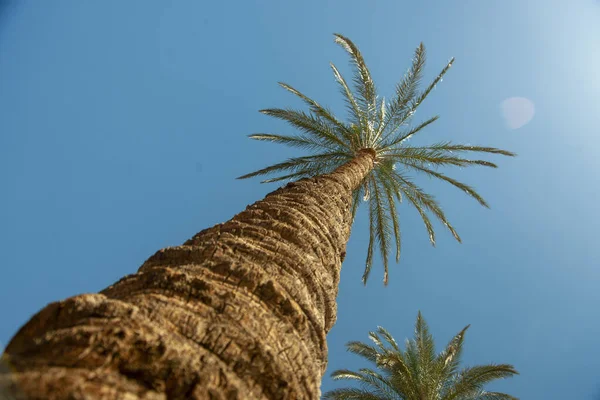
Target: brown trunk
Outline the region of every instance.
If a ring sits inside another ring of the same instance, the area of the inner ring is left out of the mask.
[[[21,328],[6,348],[0,373],[0,399],[9,394],[18,399],[315,399],[320,396],[320,382],[327,363],[326,334],[336,321],[336,300],[341,266],[351,226],[351,193],[373,167],[374,152],[364,149],[351,161],[330,174],[292,183],[275,191],[226,222],[200,232],[181,246],[162,249],[146,261],[135,274],[127,276],[98,294],[84,294],[48,305]]]

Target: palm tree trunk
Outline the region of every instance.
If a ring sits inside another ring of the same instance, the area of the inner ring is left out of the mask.
[[[373,167],[374,152],[364,149],[351,161],[329,174],[292,183],[271,193],[227,222],[202,231],[180,246],[162,249],[147,260],[138,270],[97,294],[84,294],[48,305],[21,328],[6,348],[0,373],[0,400],[7,394],[19,399],[317,399],[320,395],[320,384],[327,362],[326,334],[336,321],[336,301],[340,271],[351,226],[351,193]]]

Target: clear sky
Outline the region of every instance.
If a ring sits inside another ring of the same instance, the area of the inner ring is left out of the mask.
[[[399,265],[391,264],[389,287],[383,288],[381,263],[377,261],[366,289],[360,281],[367,245],[366,213],[362,210],[354,227],[342,273],[337,324],[329,335],[329,370],[365,366],[360,359],[345,352],[344,344],[351,340],[367,340],[367,332],[382,324],[399,340],[411,336],[417,311],[421,309],[441,347],[466,324],[472,324],[466,339],[465,363],[513,363],[522,375],[490,387],[526,399],[591,399],[600,395],[600,247],[597,243],[600,160],[596,151],[600,142],[600,4],[597,0],[309,1],[24,1],[0,0],[0,245],[2,256],[0,286],[0,342],[4,344],[44,304],[80,293],[98,291],[136,268],[160,247],[179,244],[204,227],[226,220],[276,187],[233,178],[299,152],[249,140],[245,135],[258,132],[291,133],[291,128],[256,112],[260,108],[300,105],[275,82],[284,80],[342,114],[345,110],[327,62],[333,61],[348,74],[346,54],[332,42],[334,31],[348,36],[360,46],[382,95],[391,96],[394,84],[409,66],[414,48],[423,40],[428,50],[427,79],[431,79],[453,55],[457,62],[416,114],[417,121],[439,113],[441,119],[421,133],[420,142],[449,140],[504,148],[520,154],[516,159],[493,158],[501,167],[495,170],[473,168],[446,172],[475,186],[493,207],[488,211],[453,187],[421,178],[419,182],[437,196],[465,242],[460,245],[438,226],[438,247],[432,248],[416,212],[404,203],[400,208],[404,251]],[[527,116],[508,113],[505,100],[515,97],[528,99],[536,110],[530,122],[517,128]],[[338,385],[325,377],[323,391]]]

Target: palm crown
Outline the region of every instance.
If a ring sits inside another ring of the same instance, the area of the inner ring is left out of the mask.
[[[442,352],[436,355],[433,338],[425,321],[419,313],[417,318],[414,339],[407,340],[405,352],[400,348],[388,331],[381,327],[375,332],[370,332],[369,336],[375,346],[360,342],[348,342],[347,347],[348,351],[361,356],[375,364],[379,372],[365,367],[357,372],[346,370],[338,370],[332,373],[333,380],[348,379],[360,382],[363,388],[344,388],[331,391],[325,394],[325,399],[345,400],[349,399],[364,400],[390,400],[394,399],[411,400],[468,400],[472,399],[485,400],[507,400],[515,398],[507,394],[495,392],[487,392],[482,388],[486,384],[495,380],[510,377],[518,373],[511,364],[491,364],[459,369],[464,336],[468,326],[463,329],[453,338]]]
[[[310,150],[312,155],[291,158],[285,161],[239,177],[240,179],[272,174],[279,175],[262,183],[304,178],[327,173],[356,156],[361,149],[372,149],[375,155],[374,167],[361,184],[353,193],[352,215],[353,219],[361,197],[369,203],[370,236],[363,281],[367,281],[372,265],[374,245],[378,245],[384,263],[384,284],[388,282],[388,258],[393,232],[396,249],[396,262],[400,259],[401,240],[396,201],[401,203],[404,197],[419,213],[427,229],[431,243],[435,246],[435,232],[428,213],[437,218],[452,234],[457,241],[461,240],[457,232],[448,221],[437,201],[413,182],[407,173],[418,172],[445,181],[457,187],[486,207],[487,203],[474,189],[437,171],[437,167],[450,165],[461,166],[480,165],[490,167],[497,167],[492,162],[462,158],[461,154],[469,152],[492,153],[513,156],[513,153],[495,148],[453,144],[449,142],[436,143],[428,146],[410,146],[406,143],[411,137],[436,120],[438,115],[412,126],[411,121],[416,110],[452,65],[454,59],[450,60],[440,73],[424,91],[418,90],[425,62],[425,49],[422,43],[416,50],[411,67],[396,87],[395,94],[389,102],[379,97],[369,71],[360,52],[353,42],[341,35],[335,33],[335,40],[350,56],[354,70],[353,91],[333,63],[331,67],[347,106],[349,117],[346,123],[335,117],[330,110],[285,83],[279,83],[283,88],[301,98],[309,107],[309,112],[277,108],[260,110],[265,114],[288,122],[302,133],[293,135],[261,134],[250,134],[251,139],[275,142]]]

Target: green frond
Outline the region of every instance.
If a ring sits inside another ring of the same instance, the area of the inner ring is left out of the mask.
[[[378,325],[377,329],[377,333],[379,334],[387,341],[394,351],[399,352],[401,351],[397,343],[391,334],[383,327]]]
[[[416,398],[419,391],[418,383],[416,382],[415,377],[408,367],[402,351],[394,351],[392,352],[388,352],[385,356],[381,357],[378,363],[379,368],[384,370],[389,376],[388,380],[396,392],[401,395],[401,398]]]
[[[489,206],[485,200],[471,187],[458,181],[443,174],[421,166],[412,164],[407,164],[409,167],[426,174],[445,181],[449,183],[462,190],[470,196],[477,200],[483,207],[489,208]]]
[[[386,351],[386,348],[384,344],[381,340],[376,332],[371,331],[368,335],[371,340],[379,349],[378,351],[380,354]]]
[[[381,100],[379,110],[380,108],[379,119],[379,123],[378,130],[381,129],[381,128],[385,122],[386,118],[386,107],[385,98],[384,96]]]
[[[348,156],[344,153],[332,152],[330,153],[325,153],[309,156],[291,158],[283,162],[240,176],[236,179],[245,179],[257,176],[286,171],[291,171],[295,172],[302,171],[318,173],[329,163],[335,164],[343,161]]]
[[[489,392],[483,391],[477,398],[477,400],[520,400],[517,398],[504,393],[496,392]]]
[[[426,98],[437,84],[442,81],[443,77],[448,71],[452,66],[455,60],[453,57],[433,81],[430,84],[413,102],[410,108],[411,110],[408,114],[414,113],[414,112],[418,107]]]
[[[407,109],[415,95],[422,76],[422,71],[424,67],[426,59],[426,54],[424,46],[422,42],[415,51],[412,66],[403,78],[401,82],[396,85],[396,96],[388,105],[385,120],[378,130],[378,137],[386,133],[386,137],[394,133],[405,120],[404,117],[407,116]]]
[[[440,117],[438,116],[434,116],[414,127],[404,134],[388,143],[383,143],[381,146],[382,149],[393,149],[397,145],[411,138],[415,134],[434,122]],[[383,138],[384,141],[387,138]]]
[[[355,388],[343,388],[339,389],[335,389],[324,394],[322,399],[343,400],[389,400],[389,399],[372,393],[367,390]]]
[[[422,368],[429,367],[434,361],[436,357],[435,354],[435,350],[433,338],[429,331],[429,327],[419,311],[415,327],[415,338],[420,361]]]
[[[419,384],[421,391],[429,394],[433,392],[439,378],[435,372],[435,349],[432,335],[431,335],[427,324],[419,311],[415,327],[414,342],[418,359],[419,369]]]
[[[350,56],[355,69],[354,83],[356,92],[359,94],[358,99],[362,109],[370,118],[368,119],[372,120],[376,106],[376,89],[369,70],[357,46],[349,39],[339,34],[334,34],[336,43],[340,45]]]
[[[290,174],[277,177],[273,178],[271,178],[260,181],[260,183],[270,183],[282,181],[295,179],[296,180],[315,175],[314,174],[314,169],[302,169],[302,170]]]
[[[259,112],[287,122],[299,129],[316,138],[322,142],[322,146],[334,150],[343,149],[348,151],[351,147],[350,143],[344,142],[344,138],[340,138],[327,122],[303,112],[289,109],[264,109]]]
[[[375,393],[388,399],[392,399],[396,397],[397,393],[397,388],[394,388],[389,379],[376,372],[372,370],[363,368],[359,370],[363,377],[364,387],[366,390],[369,386],[373,389]]]
[[[471,160],[447,155],[441,151],[433,149],[420,147],[403,147],[403,149],[386,151],[385,156],[392,159],[397,162],[404,164],[410,163],[429,164],[437,166],[451,165],[455,166],[464,167],[472,165],[478,165],[496,168],[497,164],[483,160]]]
[[[495,380],[508,378],[519,374],[512,365],[506,364],[490,364],[488,365],[484,365],[467,368],[460,372],[461,380],[470,384],[480,386]]]
[[[388,175],[386,176],[383,168],[376,170],[379,180],[382,184],[385,192],[386,200],[389,210],[389,217],[392,221],[392,224],[396,248],[396,254],[395,256],[396,262],[399,262],[401,249],[401,235],[398,214],[396,210],[395,201],[398,197],[400,202],[401,197],[399,189],[394,186],[393,182]]]
[[[366,260],[365,267],[362,278],[362,282],[366,285],[372,267],[373,257],[373,250],[376,234],[377,227],[376,218],[377,213],[374,202],[369,201],[369,241],[367,251],[367,256]],[[371,175],[367,183],[369,188],[373,179]]]
[[[420,366],[419,359],[418,350],[416,344],[416,340],[406,340],[405,344],[405,348],[404,357],[406,361],[406,366],[410,373],[412,377],[415,387],[420,389],[422,382],[422,370]]]
[[[399,184],[400,187],[404,195],[415,208],[420,215],[423,221],[428,233],[431,244],[435,246],[435,232],[429,218],[425,212],[421,203],[417,197],[413,195],[413,191],[411,191],[409,186],[408,190],[405,185]],[[396,173],[396,179],[401,182],[409,182],[408,178],[404,178],[399,174]]]
[[[376,219],[376,239],[379,245],[380,254],[381,254],[384,267],[384,278],[383,280],[385,286],[388,282],[388,256],[390,233],[391,235],[388,218],[387,218],[390,213],[385,201],[384,194],[377,179],[373,179],[373,196],[371,200],[374,204]],[[366,277],[364,282],[366,285]]]
[[[466,145],[457,145],[450,142],[443,142],[427,146],[426,148],[430,149],[439,150],[443,150],[451,152],[461,152],[465,151],[478,152],[482,152],[494,154],[498,154],[506,156],[511,156],[513,157],[517,155],[512,152],[496,148],[491,147],[487,147]]]
[[[316,140],[313,138],[300,135],[292,135],[292,136],[272,134],[260,133],[248,135],[248,137],[254,140],[265,141],[283,144],[312,151],[317,150],[325,150],[330,151],[329,147],[325,147],[322,141]]]
[[[340,121],[334,116],[330,110],[322,106],[314,100],[303,94],[299,91],[291,86],[282,82],[278,82],[280,86],[299,97],[307,104],[312,112],[317,116],[322,118],[332,124],[339,133],[345,138],[347,143],[350,143],[352,139],[352,134],[346,125]]]
[[[330,377],[334,380],[348,379],[349,380],[356,380],[361,381],[363,377],[362,374],[350,370],[344,369],[340,369],[342,370],[337,370],[331,373]]]
[[[399,174],[395,174],[401,182],[402,189],[406,196],[413,204],[417,203],[435,215],[438,219],[451,233],[458,242],[461,242],[461,238],[453,227],[446,218],[445,215],[434,197],[428,194],[412,182]],[[433,245],[435,242],[435,236],[432,240]],[[430,233],[430,240],[431,238],[431,231]]]
[[[376,348],[372,346],[362,342],[356,341],[351,341],[346,344],[347,351],[360,356],[376,364],[379,352]]]
[[[465,334],[470,325],[468,325],[453,337],[444,350],[437,356],[436,363],[440,372],[447,376],[452,376],[456,374],[461,360],[463,343]]]
[[[455,382],[448,391],[448,393],[443,396],[443,400],[450,400],[461,399],[471,394],[478,392],[486,384],[499,379],[508,378],[519,374],[512,365],[505,364],[495,365],[491,364],[466,368],[460,372],[458,377]]]
[[[351,123],[357,126],[361,129],[366,129],[366,124],[367,118],[364,113],[360,108],[354,96],[347,83],[337,68],[333,63],[330,63],[330,66],[334,74],[336,81],[340,86],[340,90],[343,95],[347,105],[349,111]],[[359,141],[358,145],[363,146],[364,142]]]

